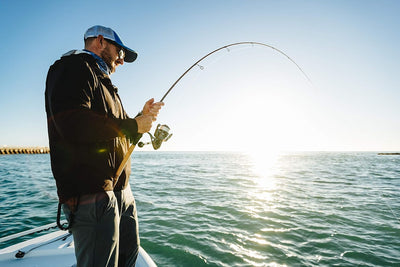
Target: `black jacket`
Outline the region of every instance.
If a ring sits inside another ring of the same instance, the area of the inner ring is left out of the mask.
[[[59,197],[61,203],[74,196],[110,190],[121,190],[127,186],[131,170],[129,161],[125,169],[122,173],[115,188],[113,188],[113,178],[129,146],[129,139],[134,140],[139,139],[141,135],[137,133],[137,124],[135,119],[130,119],[124,110],[116,88],[107,75],[103,74],[92,55],[85,53],[80,53],[63,57],[51,66],[47,75],[45,96],[52,171],[56,182]]]

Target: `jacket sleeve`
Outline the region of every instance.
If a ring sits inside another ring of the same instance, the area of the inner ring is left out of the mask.
[[[88,65],[81,58],[72,56],[63,59],[53,65],[49,71],[46,82],[46,110],[48,118],[49,131],[64,139],[65,141],[75,143],[88,143],[106,141],[119,136],[126,136],[131,139],[135,139],[137,135],[137,124],[135,119],[119,119],[108,116],[106,112],[96,111],[92,110],[92,101],[94,98],[94,91],[96,80],[95,75]]]

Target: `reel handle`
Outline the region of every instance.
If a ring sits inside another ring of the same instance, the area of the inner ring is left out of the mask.
[[[172,134],[169,133],[170,128],[166,125],[164,125],[158,124],[154,134],[154,137],[149,131],[148,133],[150,137],[151,141],[152,142],[145,142],[147,143],[141,142],[139,142],[137,146],[142,147],[149,144],[152,144],[154,150],[158,150],[161,146],[162,143],[167,141],[171,138]]]

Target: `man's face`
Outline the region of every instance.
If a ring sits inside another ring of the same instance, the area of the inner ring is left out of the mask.
[[[124,61],[124,57],[120,58],[120,52],[121,48],[112,43],[108,41],[106,41],[106,46],[103,50],[100,55],[102,59],[103,59],[110,69],[111,73],[113,73],[116,71],[116,67],[119,65],[123,65]]]

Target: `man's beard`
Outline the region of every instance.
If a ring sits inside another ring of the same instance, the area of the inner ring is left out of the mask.
[[[102,58],[109,68],[111,73],[114,73],[116,68],[115,64],[115,60],[113,65],[113,60],[110,53],[109,54],[108,46],[107,48],[103,50],[100,54],[101,59]]]

